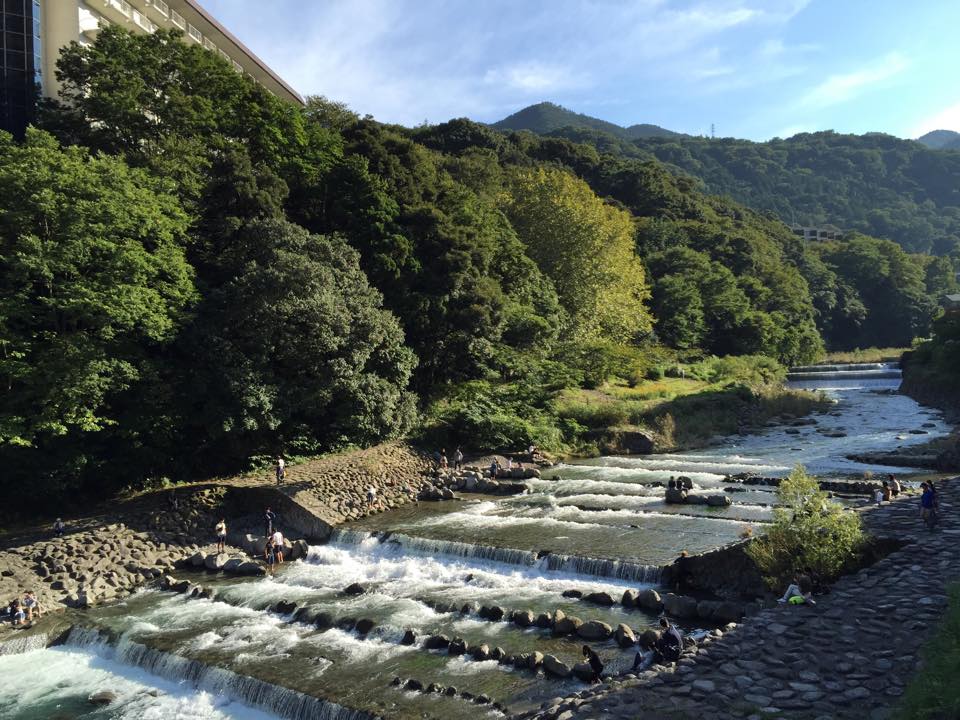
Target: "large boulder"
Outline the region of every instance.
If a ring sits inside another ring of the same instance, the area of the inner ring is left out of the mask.
[[[627,625],[623,623],[619,623],[615,632],[615,639],[618,645],[623,648],[628,648],[636,644],[636,636],[633,630]]]
[[[199,568],[204,567],[206,558],[205,554],[200,550],[193,555],[189,558],[188,562],[191,566]]]
[[[536,626],[544,629],[552,627],[553,623],[553,618],[550,613],[540,613],[537,617],[535,621]]]
[[[658,592],[652,589],[647,589],[637,592],[635,600],[635,607],[652,612],[660,612],[663,608],[663,603],[661,597]]]
[[[675,617],[683,619],[692,619],[698,617],[697,602],[694,598],[686,596],[677,595],[668,593],[662,596],[663,605],[664,611]]]
[[[707,504],[711,506],[722,507],[728,506],[732,504],[731,498],[725,494],[715,494],[707,496]]]
[[[665,495],[665,502],[669,504],[679,504],[684,502],[686,498],[686,493],[682,490],[674,488],[667,488]]]
[[[266,575],[266,571],[264,567],[258,563],[253,561],[244,561],[236,569],[236,573],[240,575],[253,576],[261,576]]]
[[[489,647],[486,643],[472,648],[471,653],[474,659],[478,661],[486,661],[490,659],[491,655]]]
[[[613,605],[615,601],[609,592],[601,591],[603,592],[593,592],[588,594],[583,597],[583,600],[595,604],[608,607]]]
[[[580,618],[573,616],[567,616],[555,620],[553,629],[555,634],[562,635],[569,635],[577,632],[583,622]]]
[[[355,629],[358,634],[362,636],[366,636],[375,626],[375,621],[368,619],[361,619],[356,622]]]
[[[478,612],[478,615],[482,618],[497,622],[502,620],[506,612],[501,607],[497,606],[487,607],[489,606],[482,606]]]
[[[542,664],[544,657],[543,653],[538,651],[534,651],[529,654],[527,661],[527,668],[531,670],[536,671]]]
[[[272,608],[274,612],[285,615],[293,613],[297,610],[297,605],[294,601],[282,600],[276,603]]]
[[[628,608],[631,608],[636,606],[638,591],[627,589],[624,592],[621,598],[621,605]]]
[[[424,648],[428,650],[441,649],[447,648],[450,643],[450,639],[444,635],[440,634],[441,635],[433,635],[427,638],[424,642]]]
[[[729,601],[722,601],[717,603],[713,613],[712,618],[715,622],[724,624],[735,622],[739,622],[743,616],[744,612],[743,607],[737,603]]]
[[[570,667],[550,653],[543,657],[542,664],[544,671],[550,675],[560,678],[566,678],[570,677],[571,673]]]
[[[109,705],[117,699],[117,694],[111,691],[100,691],[89,696],[88,701],[90,704],[100,706]]]
[[[231,557],[224,553],[219,553],[217,554],[211,554],[206,556],[203,563],[205,568],[209,570],[218,571],[222,570]]]
[[[237,570],[243,563],[245,559],[234,557],[227,560],[222,569],[223,572],[232,574],[237,572]]]
[[[403,645],[409,646],[415,644],[417,639],[417,634],[415,630],[411,629],[407,629],[404,634],[400,642]]]
[[[305,539],[298,539],[291,544],[291,549],[289,557],[290,560],[296,560],[306,558],[309,551],[309,546]]]
[[[640,646],[644,648],[652,648],[660,638],[660,633],[656,630],[648,627],[640,636],[638,641]]]
[[[703,495],[695,494],[687,494],[684,500],[684,503],[690,505],[708,505],[708,500],[707,496]]]
[[[535,618],[533,612],[529,610],[525,610],[521,611],[515,611],[512,615],[512,622],[519,627],[526,628],[534,624]]]
[[[466,654],[469,649],[468,643],[461,638],[455,638],[448,644],[448,653],[452,656],[458,656]]]
[[[358,582],[354,582],[349,585],[343,589],[342,594],[349,595],[353,596],[360,595],[366,592],[366,588]]]
[[[611,626],[600,621],[592,620],[579,626],[576,631],[578,636],[586,640],[594,641],[607,639],[612,635],[613,631]]]
[[[589,681],[594,677],[594,672],[589,663],[585,662],[581,662],[574,665],[572,669],[572,674],[579,679],[585,681]]]

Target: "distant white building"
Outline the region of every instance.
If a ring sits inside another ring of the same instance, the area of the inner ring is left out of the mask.
[[[56,97],[61,88],[54,73],[61,49],[74,40],[84,45],[93,42],[101,28],[107,25],[117,25],[135,33],[151,33],[159,29],[172,29],[182,31],[184,43],[200,45],[222,56],[238,71],[248,75],[279,98],[300,104],[304,103],[301,96],[201,6],[197,0],[0,0],[0,129],[20,133],[31,118],[33,101],[38,85],[42,96]]]

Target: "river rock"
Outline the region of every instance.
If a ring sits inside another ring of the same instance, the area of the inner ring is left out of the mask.
[[[227,554],[221,553],[217,554],[211,554],[206,556],[203,564],[206,569],[216,571],[221,571],[230,558]]]
[[[564,635],[575,634],[583,622],[580,618],[573,616],[566,616],[555,621],[553,629],[555,634]]]
[[[536,626],[542,628],[551,628],[553,624],[553,619],[550,613],[540,613],[537,617],[535,621]]]
[[[527,661],[527,665],[528,669],[535,671],[541,666],[544,658],[544,654],[538,651],[534,651],[529,654]]]
[[[281,600],[274,605],[273,608],[274,612],[284,615],[294,613],[297,609],[296,603],[288,600]]]
[[[656,630],[651,628],[646,630],[639,636],[639,646],[646,648],[652,648],[660,638],[660,633]]]
[[[417,634],[415,630],[411,629],[407,629],[404,634],[400,642],[403,645],[409,646],[415,644],[417,639]]]
[[[533,625],[535,620],[533,612],[529,610],[515,611],[512,616],[512,622],[519,627],[525,628]]]
[[[542,666],[545,672],[553,676],[560,678],[569,678],[571,674],[571,668],[552,654],[548,654],[543,657]]]
[[[684,503],[690,505],[707,505],[707,496],[696,494],[690,494],[685,497]]]
[[[305,539],[298,539],[291,544],[291,549],[289,559],[294,560],[302,559],[307,557],[309,550],[309,546]]]
[[[715,622],[725,624],[739,622],[744,614],[743,608],[740,604],[729,601],[720,601],[714,609],[712,619]]]
[[[505,611],[501,607],[497,606],[487,607],[489,606],[482,606],[478,612],[478,615],[483,618],[496,622],[501,621],[505,615]]]
[[[496,646],[490,653],[490,659],[495,660],[499,662],[507,655],[505,651],[502,647]]]
[[[607,639],[612,635],[613,631],[611,626],[600,621],[592,620],[579,626],[576,630],[578,636],[586,640],[603,640]]]
[[[491,655],[489,647],[486,643],[472,648],[471,654],[476,661],[485,661],[490,659]]]
[[[728,495],[721,494],[708,495],[706,500],[709,506],[728,506],[732,504],[732,500]]]
[[[698,617],[697,608],[697,602],[694,598],[667,593],[662,598],[664,610],[669,614],[675,617],[683,619],[692,619]]]
[[[572,674],[579,679],[585,681],[589,681],[594,677],[594,672],[589,663],[582,662],[574,665],[572,669]]]
[[[343,589],[342,593],[346,595],[357,596],[355,595],[360,595],[366,592],[366,588],[358,582],[354,582]]]
[[[222,568],[223,572],[232,574],[236,573],[238,568],[241,566],[244,561],[242,558],[233,557],[228,560],[227,561]]]
[[[665,495],[665,502],[669,504],[679,504],[684,502],[686,498],[686,493],[682,490],[674,488],[667,488]]]
[[[583,597],[582,591],[574,589],[570,589],[562,592],[562,597],[574,599],[579,599]]]
[[[404,684],[404,689],[411,691],[418,691],[418,692],[423,690],[423,686],[422,682],[413,678],[409,678]]]
[[[663,602],[658,592],[652,589],[640,590],[636,595],[635,604],[638,608],[652,612],[660,612],[663,607]]]
[[[607,592],[603,591],[604,592],[595,592],[584,595],[583,600],[595,604],[608,607],[613,605],[615,601],[611,595]]]
[[[205,564],[206,557],[203,552],[197,552],[189,558],[188,563],[194,567],[203,567]]]
[[[369,619],[360,619],[357,623],[355,627],[356,632],[360,635],[363,636],[367,635],[375,626],[375,622]]]
[[[455,638],[448,644],[448,653],[452,656],[458,656],[466,654],[468,651],[469,647],[467,642],[461,638]]]
[[[252,561],[246,561],[237,566],[236,573],[240,575],[251,576],[261,576],[266,575],[266,570],[259,563]]]
[[[615,639],[619,646],[623,648],[632,647],[636,642],[636,636],[632,629],[627,625],[623,623],[619,623],[615,632]]]
[[[111,691],[100,691],[89,696],[88,701],[90,704],[103,706],[104,705],[109,705],[117,699],[117,694]]]
[[[444,635],[440,634],[441,635],[433,635],[427,638],[424,642],[424,648],[428,650],[439,649],[443,649],[449,646],[450,642],[450,639]]]
[[[636,606],[638,592],[634,590],[628,589],[624,591],[624,592],[621,598],[621,605],[625,607],[631,608]]]

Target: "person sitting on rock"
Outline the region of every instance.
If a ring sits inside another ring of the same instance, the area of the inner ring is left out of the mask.
[[[19,598],[14,598],[8,606],[8,612],[13,626],[19,626],[24,624],[26,615],[23,606],[22,606]]]
[[[882,488],[882,499],[886,502],[890,502],[892,497],[892,492],[888,481],[883,481]]]
[[[667,618],[663,617],[659,622],[661,629],[660,638],[654,643],[654,650],[660,662],[675,662],[679,660],[683,647],[683,637],[679,630]]]
[[[218,553],[225,553],[225,541],[227,534],[227,527],[225,521],[222,517],[215,527],[215,530],[217,538],[217,549]]]
[[[22,607],[25,613],[27,622],[32,624],[34,612],[38,618],[42,617],[42,609],[34,591],[28,591],[25,595],[22,602]]]
[[[601,676],[604,669],[604,665],[595,651],[587,645],[582,646],[582,655],[587,659],[587,663],[589,664],[593,674],[589,681],[592,683],[597,683],[601,682]]]
[[[283,547],[284,539],[281,532],[278,528],[271,537],[270,544],[272,544],[275,557],[278,564],[283,564]]]

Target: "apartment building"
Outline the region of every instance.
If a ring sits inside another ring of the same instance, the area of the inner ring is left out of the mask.
[[[184,42],[197,44],[219,54],[233,65],[237,71],[247,74],[275,95],[288,101],[303,104],[301,96],[203,8],[196,0],[0,0],[0,128],[19,134],[30,120],[37,89],[44,96],[55,97],[60,89],[55,76],[56,63],[61,49],[74,40],[82,44],[93,42],[102,26],[113,24],[136,33],[151,33],[159,29],[174,29],[182,32]]]

